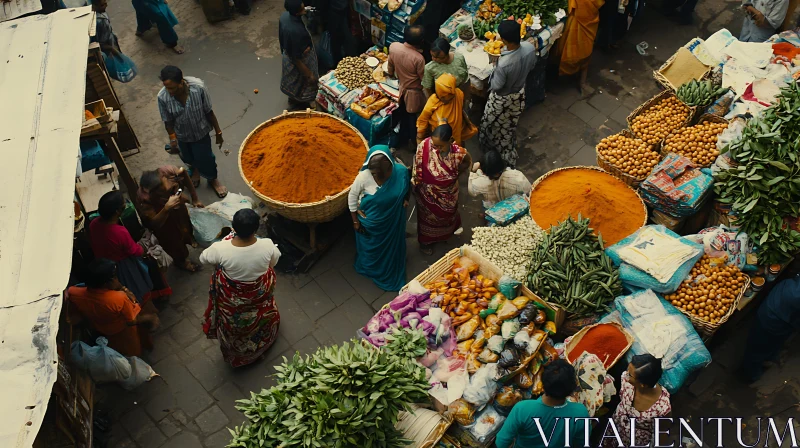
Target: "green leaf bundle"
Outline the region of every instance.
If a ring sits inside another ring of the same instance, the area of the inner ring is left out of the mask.
[[[762,112],[758,118],[751,119],[743,131],[740,139],[729,144],[722,152],[729,152],[737,167],[718,173],[715,178],[715,190],[719,202],[731,205],[737,224],[759,248],[758,256],[759,264],[765,265],[785,263],[800,249],[800,233],[793,230],[784,222],[784,218],[797,217],[800,212],[798,206],[800,195],[800,169],[797,164],[800,147],[800,86],[795,82],[781,90],[775,104]]]
[[[249,421],[231,431],[232,439],[228,448],[313,447],[401,447],[409,443],[395,427],[400,410],[411,411],[410,404],[427,400],[429,385],[425,378],[425,369],[406,355],[376,349],[355,340],[341,345],[320,348],[313,355],[302,357],[296,354],[291,361],[285,360],[276,370],[277,385],[238,401],[237,409],[244,413]]]

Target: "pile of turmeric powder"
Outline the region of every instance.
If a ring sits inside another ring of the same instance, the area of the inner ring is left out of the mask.
[[[321,116],[295,117],[278,120],[255,133],[246,144],[241,155],[242,170],[248,182],[252,182],[252,187],[268,198],[289,203],[308,203],[320,201],[341,192],[350,186],[361,168],[366,156],[367,148],[358,133],[335,118]]]
[[[635,191],[618,179],[604,172],[596,170],[576,167],[555,172],[542,181],[533,189],[530,200],[532,218],[542,229],[547,229],[570,216],[577,220],[578,214],[590,219],[590,225],[596,234],[601,234],[606,247],[616,243],[632,234],[644,224],[646,214],[644,206]]]

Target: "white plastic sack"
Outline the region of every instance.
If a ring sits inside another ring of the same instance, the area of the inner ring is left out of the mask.
[[[108,342],[107,338],[101,336],[96,339],[97,346],[92,347],[81,341],[74,341],[71,347],[70,359],[78,367],[89,372],[94,381],[98,383],[105,383],[126,380],[131,374],[131,366],[128,360],[121,354],[107,346]]]
[[[216,212],[208,208],[204,208],[188,207],[190,218],[193,228],[193,233],[196,241],[203,247],[209,247],[213,242],[217,241],[222,230],[226,227],[230,228],[232,225],[231,220]]]
[[[251,209],[253,208],[254,200],[248,196],[230,192],[224,199],[213,203],[205,207],[206,210],[210,210],[226,218],[231,222],[234,214],[238,211],[246,208]]]
[[[151,367],[148,363],[137,357],[129,357],[128,360],[131,368],[131,372],[130,376],[121,381],[120,385],[127,390],[132,390],[144,383],[149,381],[158,375]]]
[[[470,383],[466,388],[462,396],[464,400],[474,405],[479,408],[487,404],[495,395],[498,385],[495,379],[497,375],[497,363],[490,363],[480,367],[470,379]]]

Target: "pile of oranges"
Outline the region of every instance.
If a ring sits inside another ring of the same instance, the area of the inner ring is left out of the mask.
[[[637,116],[632,120],[631,129],[635,135],[650,144],[655,144],[660,142],[673,131],[683,126],[689,116],[690,111],[688,107],[682,103],[675,96],[671,96],[662,100]]]
[[[719,134],[727,128],[728,124],[723,123],[706,122],[689,127],[676,130],[666,138],[664,148],[666,151],[678,153],[688,158],[697,165],[704,167],[710,166],[716,159],[720,155],[716,145]]]
[[[681,311],[711,323],[718,323],[734,305],[736,299],[747,284],[747,278],[737,267],[725,265],[717,260],[713,260],[704,254],[692,269],[690,274],[690,278],[682,282],[678,290],[671,294],[666,295],[665,298]]]
[[[600,155],[609,162],[627,174],[637,179],[642,179],[646,178],[661,159],[660,154],[652,149],[651,145],[638,138],[633,138],[620,134],[615,134],[602,139],[597,146],[597,150]]]

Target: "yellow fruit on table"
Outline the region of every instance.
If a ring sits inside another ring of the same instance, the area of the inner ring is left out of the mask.
[[[493,38],[494,36],[492,32],[488,31],[484,34],[484,37],[488,40],[494,39]]]

